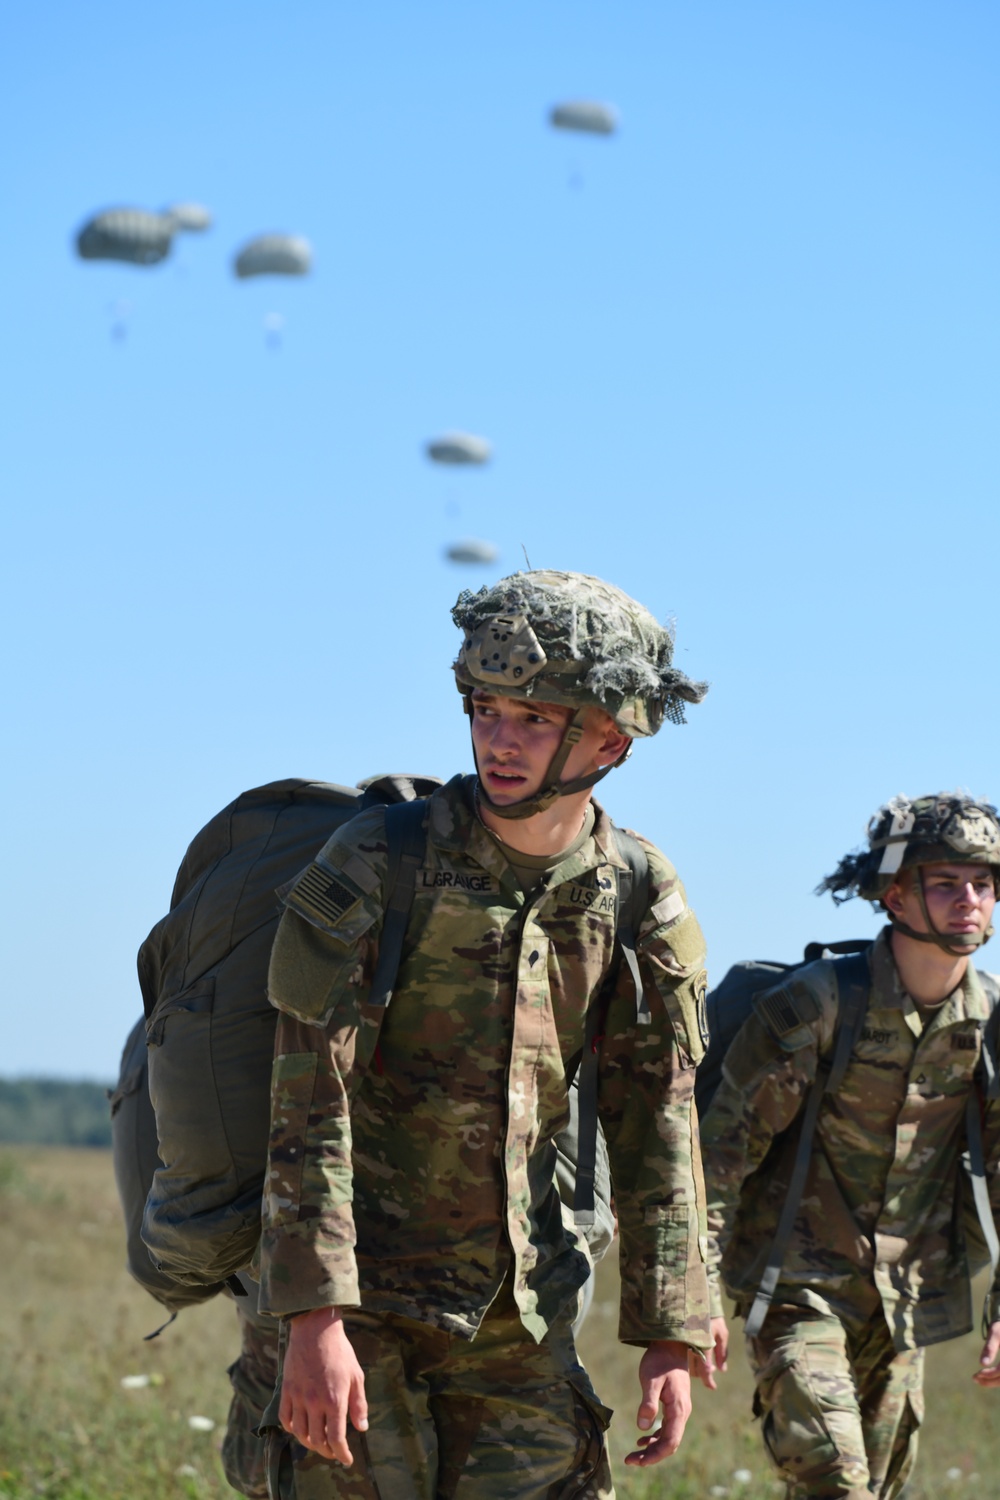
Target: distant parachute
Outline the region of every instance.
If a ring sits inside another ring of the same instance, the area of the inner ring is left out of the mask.
[[[428,442],[426,449],[428,457],[434,462],[452,465],[482,465],[490,460],[492,451],[490,443],[484,438],[461,432],[451,432]]]
[[[175,229],[187,232],[203,232],[212,226],[212,213],[204,206],[191,202],[172,205],[163,211],[165,217],[169,217],[173,222]]]
[[[282,234],[263,234],[249,241],[236,256],[234,262],[234,274],[241,279],[262,275],[305,275],[309,273],[312,263],[312,247],[306,238]]]
[[[498,549],[493,543],[470,538],[453,544],[446,549],[446,556],[450,561],[461,564],[489,565],[495,562],[499,554]]]
[[[553,127],[602,135],[610,135],[614,133],[618,124],[616,111],[610,106],[594,101],[575,101],[558,104],[551,110],[550,121]]]
[[[170,251],[176,221],[171,216],[133,208],[116,208],[99,213],[82,226],[77,236],[77,249],[81,259],[123,261],[141,266],[156,264],[166,258]]]

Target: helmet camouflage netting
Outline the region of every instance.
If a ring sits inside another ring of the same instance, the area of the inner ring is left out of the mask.
[[[856,895],[878,903],[903,869],[931,863],[965,863],[992,866],[996,878],[1000,868],[1000,824],[995,806],[958,793],[941,793],[912,800],[899,795],[878,809],[867,826],[868,848],[844,857],[832,874],[826,877],[816,889],[817,894],[829,891],[838,905]]]
[[[454,665],[457,687],[465,694],[476,688],[505,695],[558,703],[576,709],[591,704],[608,712],[619,730],[632,738],[654,735],[664,720],[684,723],[684,704],[701,702],[708,684],[693,681],[672,665],[674,633],[621,590],[597,578],[577,573],[541,570],[515,574],[477,592],[462,591],[451,614],[465,637]]]

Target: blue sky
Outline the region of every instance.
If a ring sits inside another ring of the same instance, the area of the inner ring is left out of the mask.
[[[810,893],[890,794],[960,786],[997,798],[998,709],[991,610],[997,536],[999,13],[990,3],[670,3],[344,4],[176,3],[165,11],[62,0],[8,18],[4,191],[4,669],[10,714],[3,750],[9,807],[1,1072],[112,1078],[123,1037],[140,1009],[133,953],[166,904],[183,847],[205,819],[244,787],[291,774],[348,782],[385,768],[451,773],[469,764],[465,727],[448,671],[456,640],[448,612],[458,591],[530,562],[603,574],[677,625],[678,663],[713,686],[684,728],[668,727],[603,786],[611,813],[659,842],[677,864],[707,933],[713,979],[739,957],[793,957],[807,940],[875,932],[869,908],[836,910]],[[155,269],[78,262],[72,236],[90,212],[120,203],[157,208],[183,198],[207,203],[216,222]],[[309,236],[316,267],[309,279],[236,282],[230,259],[247,237],[269,229]],[[496,449],[488,469],[450,472],[425,461],[422,443],[449,427],[485,434]],[[607,141],[552,131],[547,108],[573,96],[612,101],[622,128]],[[496,569],[454,567],[442,548],[466,534],[498,543]],[[281,348],[267,348],[265,317],[285,318]]]

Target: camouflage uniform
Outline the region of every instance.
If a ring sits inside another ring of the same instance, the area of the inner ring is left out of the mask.
[[[276,1320],[260,1313],[257,1306],[256,1286],[251,1282],[251,1296],[235,1300],[240,1333],[240,1354],[228,1372],[233,1391],[221,1453],[223,1468],[229,1484],[251,1500],[267,1500],[268,1493],[265,1450],[266,1440],[259,1430],[277,1383],[280,1364],[279,1325]]]
[[[240,1334],[240,1355],[228,1370],[233,1391],[222,1449],[222,1465],[230,1486],[252,1500],[268,1500],[266,1440],[260,1429],[276,1388],[281,1361],[278,1321],[259,1312],[257,1284],[247,1276],[242,1277],[247,1296],[233,1298]],[[586,1242],[595,1261],[603,1257],[615,1239],[616,1223],[610,1206],[611,1192],[606,1142],[598,1131],[595,1182],[595,1224],[586,1230]],[[579,1141],[578,1092],[572,1089],[570,1124],[557,1135],[555,1176],[562,1203],[563,1222],[572,1229]],[[594,1278],[591,1274],[581,1292],[572,1332],[577,1336],[593,1297]],[[293,1466],[296,1473],[310,1461],[306,1450],[289,1443],[285,1463],[295,1454]],[[532,1343],[528,1349],[520,1349],[521,1362],[517,1379],[522,1380],[524,1354],[534,1357],[536,1346]],[[277,1455],[279,1466],[285,1453],[279,1451]],[[281,1487],[278,1473],[275,1491]]]
[[[405,1386],[424,1407],[406,1457],[387,1457],[392,1495],[432,1495],[613,1494],[602,1444],[596,1460],[590,1446],[607,1417],[576,1359],[568,1327],[591,1266],[585,1244],[564,1225],[554,1179],[553,1136],[567,1120],[566,1066],[580,1050],[586,1013],[609,968],[615,934],[613,866],[624,865],[599,807],[592,835],[528,896],[472,808],[470,778],[457,778],[430,799],[428,840],[396,987],[385,1015],[366,1001],[382,920],[386,858],[383,810],[372,809],[338,831],[290,893],[272,954],[269,994],[279,1010],[269,1168],[261,1257],[261,1307],[278,1316],[327,1305],[361,1310],[345,1317],[354,1341],[369,1339],[362,1362],[376,1409],[354,1469],[339,1471],[275,1431],[270,1459],[283,1495],[293,1463],[297,1495],[375,1495],[363,1476],[376,1444],[398,1441],[378,1421]],[[694,1066],[703,1050],[704,949],[701,932],[673,868],[648,844],[650,902],[636,942],[652,1024],[637,1025],[636,998],[625,968],[608,1005],[599,1063],[599,1106],[616,1192],[622,1267],[621,1339],[641,1345],[660,1338],[707,1346],[708,1290],[698,1228],[703,1208],[693,1096]],[[427,1406],[456,1397],[458,1383],[481,1417],[462,1416],[435,1479]],[[383,1382],[381,1364],[406,1349],[406,1376]],[[516,1391],[528,1381],[528,1410],[517,1410]]]
[[[793,1496],[897,1495],[913,1462],[921,1413],[921,1347],[969,1331],[973,1323],[968,1260],[959,1217],[964,1116],[990,1004],[971,964],[958,988],[925,1018],[900,983],[886,928],[869,950],[871,985],[864,1025],[837,1095],[821,1104],[807,1181],[771,1309],[758,1338],[748,1341],[765,1441]],[[713,1315],[722,1315],[718,1277],[744,1316],[756,1292],[775,1232],[798,1140],[794,1125],[816,1075],[818,1058],[831,1052],[837,1012],[837,988],[832,963],[822,960],[797,971],[781,988],[760,999],[727,1054],[723,1081],[703,1123]],[[990,1189],[1000,1207],[995,1164]]]
[[[574,1307],[557,1317],[543,1340],[537,1343],[523,1325],[507,1279],[472,1341],[414,1319],[356,1311],[344,1314],[345,1327],[364,1371],[370,1424],[365,1434],[347,1428],[353,1464],[342,1471],[284,1434],[264,1448],[271,1496],[281,1500],[325,1500],[332,1495],[350,1500],[384,1500],[388,1496],[421,1500],[489,1500],[493,1497],[578,1497],[582,1500],[614,1500],[603,1435],[611,1413],[599,1403],[575,1353],[570,1327]],[[273,1421],[277,1401],[264,1420]]]

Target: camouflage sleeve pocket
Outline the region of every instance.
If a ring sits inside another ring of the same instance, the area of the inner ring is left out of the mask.
[[[692,981],[688,981],[677,987],[661,987],[661,992],[675,1035],[682,1065],[688,1068],[696,1067],[704,1056],[709,1038],[706,1007],[707,975],[703,969]]]
[[[801,1073],[804,1066],[810,1076],[812,1054],[808,1054],[800,1047],[798,1057],[791,1057],[787,1047],[778,1042],[756,1013],[752,1013],[733,1040],[723,1061],[723,1078],[742,1095],[752,1095],[764,1078],[777,1070],[783,1074],[790,1067]],[[806,1042],[813,1040],[812,1034],[806,1029],[804,1033]]]
[[[698,1214],[693,1205],[677,1204],[668,1206],[646,1208],[644,1217],[649,1248],[644,1259],[643,1300],[643,1317],[650,1326],[686,1323],[691,1310],[689,1274],[696,1268],[701,1269],[703,1264],[698,1237]]]
[[[307,1130],[317,1070],[317,1054],[310,1052],[279,1055],[275,1058],[272,1073],[272,1122],[268,1161],[268,1180],[266,1186],[266,1218],[269,1226],[296,1222],[299,1216]]]
[[[682,1065],[687,1068],[694,1068],[703,1058],[709,1039],[706,1004],[707,974],[701,967],[690,977],[679,977],[672,963],[664,963],[663,956],[646,948],[641,955],[652,971],[654,983],[666,1009],[674,1032]]]
[[[681,978],[705,966],[705,941],[697,918],[691,908],[686,908],[683,915],[673,923],[661,925],[650,934],[642,938],[638,946],[640,951],[656,959],[670,973]]]
[[[355,937],[349,941],[341,931],[331,932],[317,926],[291,906],[283,914],[271,951],[268,975],[268,997],[272,1005],[311,1026],[325,1027],[350,990],[363,984],[375,914],[366,913],[364,922],[355,921]]]

